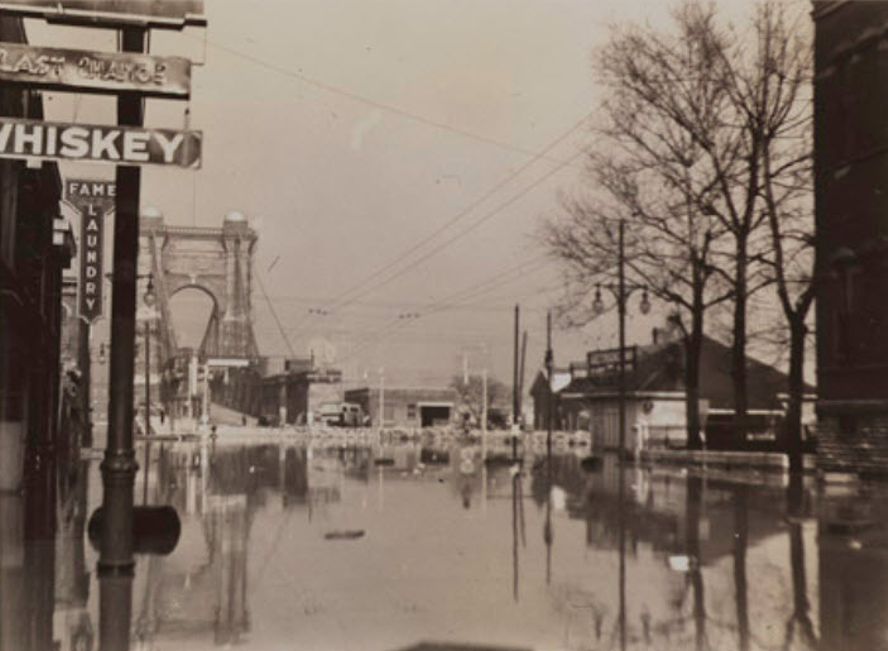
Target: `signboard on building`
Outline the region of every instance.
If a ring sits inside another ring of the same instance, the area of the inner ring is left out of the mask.
[[[104,226],[105,216],[112,207],[116,194],[116,187],[113,182],[78,179],[69,179],[65,185],[65,196],[68,202],[77,207],[81,214],[81,234],[79,250],[80,258],[80,287],[78,304],[80,316],[90,322],[101,316],[103,307],[103,256]]]
[[[85,125],[47,122],[35,120],[0,117],[0,157],[11,158],[39,158],[88,162],[104,162],[128,165],[156,164],[195,169],[200,167],[202,138],[201,132],[102,125]]]
[[[135,91],[147,96],[188,98],[190,91],[191,65],[189,60],[179,57],[158,57],[134,53],[94,52],[59,48],[35,47],[22,44],[0,42],[0,80],[27,84],[40,88],[76,90],[99,92]]]
[[[593,378],[600,378],[614,375],[619,372],[620,362],[620,348],[592,351],[587,353],[587,369],[588,377]],[[633,346],[624,348],[624,359],[626,374],[634,372],[636,364],[636,356],[637,348]]]
[[[132,25],[161,28],[181,28],[186,25],[206,25],[203,0],[1,0],[0,11],[33,17],[41,17],[51,22],[109,26]]]

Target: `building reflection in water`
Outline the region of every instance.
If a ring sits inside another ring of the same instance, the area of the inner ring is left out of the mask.
[[[822,498],[818,523],[820,640],[821,648],[839,648],[854,651],[888,648],[888,525],[888,504],[885,486],[880,485],[855,488],[828,488]]]
[[[472,446],[424,447],[411,443],[384,449],[287,444],[240,446],[163,445],[152,462],[149,503],[173,505],[182,515],[182,540],[170,557],[138,556],[135,578],[104,578],[98,592],[85,544],[85,521],[98,496],[87,493],[89,461],[47,466],[22,495],[0,495],[0,651],[84,650],[96,649],[102,629],[107,640],[132,638],[133,648],[148,648],[177,639],[220,645],[247,645],[255,631],[250,605],[263,578],[268,582],[295,532],[311,527],[320,535],[348,501],[350,518],[361,514],[360,500],[370,496],[368,518],[393,519],[404,500],[447,510],[448,525],[497,540],[502,558],[489,560],[499,610],[516,613],[545,604],[553,627],[565,630],[564,648],[796,650],[888,648],[888,489],[881,485],[819,490],[811,479],[782,485],[778,479],[627,466],[622,473],[615,459],[606,459],[601,473],[584,474],[574,454],[528,457],[520,474],[508,465],[485,467]],[[312,549],[320,557],[359,549],[334,543]],[[450,571],[431,567],[421,570],[450,590]],[[372,504],[376,489],[391,491],[387,510],[379,513]],[[101,621],[89,598],[100,593]],[[287,576],[286,589],[296,591],[300,580]],[[421,532],[404,545],[425,544]],[[306,577],[326,585],[309,569]],[[433,548],[450,559],[446,546]],[[376,458],[392,459],[377,467]]]
[[[68,459],[61,453],[56,464],[46,456],[33,466],[23,494],[0,493],[0,651],[29,651],[68,650],[89,651],[94,647],[95,633],[87,607],[89,592],[89,573],[86,567],[84,542],[87,504],[87,486],[88,462]]]

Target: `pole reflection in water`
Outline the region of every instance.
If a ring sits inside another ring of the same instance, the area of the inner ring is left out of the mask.
[[[86,532],[86,518],[88,507],[88,477],[90,464],[89,460],[68,460],[76,468],[75,472],[60,470],[58,518],[58,530],[56,546],[56,568],[55,586],[57,618],[64,618],[62,649],[69,648],[76,650],[92,650],[94,635],[93,626],[88,609],[89,587],[89,573],[87,569],[85,554]]]
[[[626,585],[625,532],[626,527],[625,512],[625,481],[623,453],[621,448],[617,461],[618,467],[618,527],[619,563],[619,638],[621,651],[626,651]]]
[[[739,484],[733,491],[734,542],[733,549],[735,596],[737,614],[739,651],[748,651],[750,646],[750,634],[747,592],[746,555],[748,536],[747,487]]]
[[[547,497],[546,502],[546,510],[543,536],[546,547],[546,583],[551,584],[551,572],[552,550],[554,539],[554,533],[552,523],[552,505],[553,497],[552,466],[551,447],[549,446],[547,453],[546,466],[547,470],[546,493]]]
[[[700,524],[702,513],[703,478],[689,471],[686,482],[686,552],[689,562],[688,580],[692,589],[696,650],[701,651],[707,647],[706,638],[706,614],[700,548]]]
[[[521,473],[516,473],[512,479],[512,528],[513,538],[513,597],[516,603],[519,599],[519,560],[518,537],[519,539],[518,526],[519,495],[521,480]]]

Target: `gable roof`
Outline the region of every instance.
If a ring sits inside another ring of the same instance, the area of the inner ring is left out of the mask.
[[[626,382],[628,392],[685,392],[684,374],[685,355],[683,342],[671,341],[664,343],[638,347],[636,353],[636,368],[627,371]],[[700,364],[700,398],[709,401],[710,408],[734,409],[734,394],[731,373],[731,348],[705,335],[702,344]],[[777,396],[788,391],[788,376],[774,367],[747,356],[747,388],[749,409],[773,409],[781,407]],[[586,377],[577,373],[563,393],[581,394],[593,397],[597,394],[612,395],[616,390],[618,382],[618,372],[611,371],[595,377]],[[534,392],[545,387],[545,379],[539,376],[532,387]],[[570,365],[571,370],[585,369],[585,362],[577,362]],[[813,393],[816,389],[806,384],[805,391]]]

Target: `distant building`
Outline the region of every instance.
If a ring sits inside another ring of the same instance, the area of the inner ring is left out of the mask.
[[[732,420],[734,413],[732,380],[730,374],[731,348],[705,336],[702,349],[700,373],[701,413],[707,447],[711,449],[783,449],[780,424],[785,411],[787,376],[773,367],[749,358],[747,362],[750,428],[744,441],[735,440]],[[684,375],[684,347],[680,341],[671,340],[646,346],[626,348],[626,448],[632,450],[636,445],[653,446],[685,446],[687,441]],[[597,448],[614,449],[619,445],[618,350],[590,351],[587,361],[571,363],[567,369],[556,369],[552,409],[553,429],[589,431]],[[535,428],[544,430],[548,425],[548,388],[545,374],[539,373],[531,389],[534,404]]]
[[[383,387],[383,412],[382,427],[425,427],[450,424],[455,415],[456,392],[449,388],[415,388]],[[364,412],[369,415],[370,424],[380,427],[380,388],[366,387],[345,391],[345,402],[360,404]]]
[[[321,405],[325,403],[342,401],[342,372],[338,369],[312,367],[310,363],[296,360],[288,360],[283,366],[284,371],[263,377],[257,368],[228,369],[224,377],[214,379],[212,389],[213,400],[227,407],[258,418],[263,423],[271,425],[282,425],[286,424],[305,425],[312,423]]]
[[[888,473],[888,337],[884,336],[888,319],[888,303],[884,300],[888,289],[888,182],[888,124],[884,115],[888,96],[888,79],[885,75],[885,26],[888,22],[888,2],[813,2],[815,29],[814,116],[815,208],[818,286],[817,290],[818,446],[818,467],[826,472]]]

